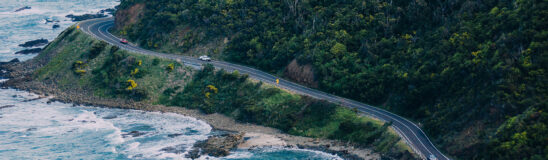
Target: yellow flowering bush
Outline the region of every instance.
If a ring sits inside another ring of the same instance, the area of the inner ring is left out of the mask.
[[[76,72],[76,73],[80,75],[84,75],[86,72],[86,70],[78,69],[74,71]]]
[[[216,87],[212,85],[208,85],[206,86],[205,97],[209,99],[212,93],[210,92],[216,93],[214,94],[218,93],[218,88],[216,88]]]
[[[174,65],[175,64],[171,63],[165,68],[170,72],[174,70]]]
[[[73,69],[74,73],[75,73],[81,76],[85,74],[86,73],[86,69],[85,71],[84,68],[86,65],[83,61],[76,61],[75,63],[74,61],[72,68],[73,66]]]
[[[127,79],[128,87],[127,86],[126,90],[131,91],[132,90],[138,86],[136,82],[133,80],[129,79],[128,81]]]
[[[218,93],[218,89],[214,86],[212,85],[208,85],[207,87],[209,90],[215,92],[213,93]]]
[[[137,68],[135,68],[135,69],[131,71],[131,75],[134,76],[139,73],[139,69]]]

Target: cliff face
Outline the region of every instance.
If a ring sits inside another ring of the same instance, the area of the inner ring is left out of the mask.
[[[137,23],[139,19],[143,14],[144,13],[145,5],[144,3],[140,3],[133,5],[126,9],[122,9],[117,11],[115,17],[116,18],[115,22],[115,26],[117,29],[121,29],[125,26],[128,26]]]

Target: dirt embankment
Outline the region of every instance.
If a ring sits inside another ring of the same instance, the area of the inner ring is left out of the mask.
[[[133,24],[137,23],[139,19],[143,14],[143,12],[145,8],[145,4],[143,3],[138,3],[126,9],[120,10],[117,11],[115,17],[115,27],[120,30],[124,28],[123,27]]]

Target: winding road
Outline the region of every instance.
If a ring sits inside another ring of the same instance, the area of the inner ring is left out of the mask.
[[[252,68],[236,64],[220,61],[213,61],[207,62],[198,60],[197,58],[186,56],[172,54],[160,53],[148,50],[129,44],[121,44],[118,38],[107,31],[114,26],[114,18],[110,17],[111,18],[94,19],[80,22],[78,25],[82,31],[100,40],[102,40],[110,44],[132,52],[153,56],[176,60],[186,65],[196,68],[200,68],[205,63],[211,64],[217,68],[229,71],[237,70],[243,74],[248,74],[250,78],[262,81],[262,82],[272,84],[299,94],[309,96],[314,98],[326,100],[336,104],[351,108],[355,108],[361,111],[362,115],[376,118],[386,122],[392,122],[392,127],[409,145],[417,153],[424,159],[427,159],[430,155],[434,155],[437,159],[444,160],[449,159],[434,146],[426,135],[417,125],[406,119],[390,112],[365,104],[352,100],[340,97],[317,90],[306,87],[277,77],[265,72]],[[279,84],[276,84],[276,79],[279,79]]]

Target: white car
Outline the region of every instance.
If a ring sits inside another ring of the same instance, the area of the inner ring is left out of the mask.
[[[437,160],[437,158],[433,155],[429,155],[428,160]]]
[[[204,61],[211,61],[211,58],[205,55],[201,56],[197,59]]]

